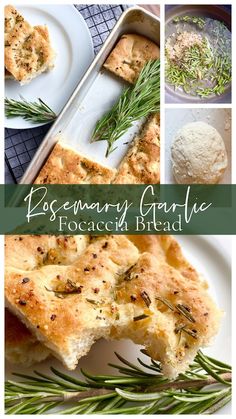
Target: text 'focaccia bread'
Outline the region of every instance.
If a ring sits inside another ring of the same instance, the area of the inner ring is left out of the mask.
[[[127,153],[123,159],[118,169],[117,174],[113,183],[118,184],[160,184],[160,121],[159,114],[153,114],[148,120],[141,131],[141,133],[136,136]]]
[[[16,9],[12,6],[9,5],[5,7],[5,28],[4,32],[5,44],[5,67],[7,71],[7,75],[11,75],[16,80],[23,84],[27,83],[40,74],[52,68],[54,63],[55,54],[51,46],[49,35],[47,28],[39,26],[33,28]]]
[[[6,299],[8,308],[18,316],[41,342],[70,369],[74,369],[79,358],[87,353],[94,342],[100,338],[113,339],[131,338],[134,342],[143,345],[152,358],[160,361],[165,375],[172,378],[185,371],[195,356],[199,348],[208,345],[217,332],[221,314],[208,293],[206,284],[183,256],[181,250],[172,238],[156,240],[155,236],[144,236],[149,252],[143,252],[141,241],[135,240],[132,235],[129,239],[123,236],[109,236],[94,238],[74,263],[68,266],[44,266],[31,271],[25,271],[10,267],[6,267]],[[155,244],[158,250],[155,252]]]
[[[147,38],[141,35],[135,34],[124,34],[120,39],[117,44],[108,57],[104,64],[105,68],[126,81],[133,84],[137,79],[142,69],[146,63],[150,60],[154,60],[160,58],[160,51],[158,46],[154,42]]]
[[[61,142],[58,142],[54,147],[46,162],[35,181],[34,184],[110,184],[115,175],[116,170],[104,166],[84,156]]]

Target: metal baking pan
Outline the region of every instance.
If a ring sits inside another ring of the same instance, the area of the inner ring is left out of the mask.
[[[121,16],[100,51],[83,77],[69,100],[53,125],[47,134],[26,171],[21,181],[22,184],[29,184],[33,182],[46,160],[53,147],[57,141],[59,136],[62,141],[81,153],[101,164],[114,168],[118,166],[121,160],[127,151],[128,144],[132,139],[141,121],[136,124],[123,136],[117,142],[118,149],[106,158],[105,156],[106,146],[106,142],[98,142],[91,144],[90,139],[96,122],[113,104],[117,99],[125,85],[119,78],[113,75],[102,67],[104,62],[121,36],[126,33],[136,33],[148,37],[158,45],[160,45],[160,22],[158,18],[152,14],[138,7],[134,7],[125,11]]]
[[[165,23],[166,27],[165,34],[166,39],[171,33],[171,27],[168,25],[176,16],[191,15],[212,18],[224,22],[227,28],[231,31],[231,5],[193,5],[189,4],[187,5],[165,5]],[[170,86],[166,82],[165,89],[165,99],[166,103],[231,103],[231,85],[226,89],[225,93],[219,96],[209,97],[211,98],[202,99],[199,97],[190,96],[183,92],[176,91]]]

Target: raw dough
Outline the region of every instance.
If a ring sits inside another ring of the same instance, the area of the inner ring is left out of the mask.
[[[176,134],[171,150],[173,173],[177,183],[182,184],[214,184],[219,182],[223,175],[227,166],[227,156],[225,146],[222,138],[218,131],[212,126],[204,122],[199,121],[186,124]]]

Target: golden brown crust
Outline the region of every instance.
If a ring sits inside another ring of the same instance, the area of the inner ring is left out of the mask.
[[[149,354],[156,359],[164,359],[164,371],[168,374],[169,368],[177,372],[184,371],[200,347],[208,345],[213,337],[218,331],[221,314],[205,289],[204,283],[200,281],[191,282],[179,272],[165,262],[161,262],[155,257],[148,253],[143,253],[134,267],[129,271],[128,278],[120,284],[116,291],[117,303],[127,305],[132,301],[139,315],[146,314],[146,318],[136,322],[128,328],[120,330],[113,330],[114,336],[131,337],[138,343],[143,343],[143,331],[148,337],[146,343]],[[179,311],[177,307],[183,308],[191,320]],[[172,305],[172,309],[165,303],[166,299]]]
[[[38,31],[43,37],[46,41],[50,42],[49,32],[47,27],[39,25],[40,26],[35,26],[34,29]],[[13,75],[5,68],[5,79],[14,79]]]
[[[42,235],[12,235],[10,236],[6,236],[5,241],[5,266],[10,266],[18,269],[29,270],[37,269],[44,265],[68,265],[74,262],[85,249],[89,242],[89,237],[85,235],[68,236]]]
[[[17,314],[37,336],[46,345],[70,368],[74,368],[78,358],[87,352],[96,337],[96,333],[100,332],[99,337],[105,336],[109,330],[109,318],[115,318],[117,313],[113,313],[109,303],[114,300],[114,288],[121,275],[135,263],[138,257],[138,249],[124,236],[109,236],[94,240],[78,258],[73,265],[65,266],[46,266],[30,271],[26,271],[6,266],[6,274],[5,287],[7,303],[11,310]],[[81,350],[76,347],[80,340],[87,342],[87,346]],[[91,333],[95,337],[88,340]],[[69,294],[63,295],[66,290]],[[64,296],[67,298],[59,298]]]
[[[17,269],[25,271],[30,271],[39,268],[44,265],[68,265],[74,262],[86,247],[90,241],[89,237],[80,235],[74,236],[35,235],[25,235],[23,236],[15,235],[5,237],[5,267],[10,266]],[[6,310],[5,317],[5,344],[6,356],[9,361],[15,363],[25,363],[27,360],[27,364],[45,359],[49,354],[49,350],[39,343],[36,338],[17,317]]]
[[[160,184],[160,123],[159,114],[153,114],[145,124],[140,134],[137,135],[130,147],[127,154],[123,159],[118,169],[117,174],[113,183],[118,184]]]
[[[39,184],[107,184],[111,183],[116,171],[116,170],[103,166],[94,161],[93,161],[73,150],[61,143],[57,143],[45,163],[34,183]]]
[[[124,34],[120,39],[117,44],[108,57],[105,63],[104,62],[104,67],[118,76],[122,78],[130,83],[134,83],[138,77],[143,67],[147,61],[157,59],[160,57],[160,51],[158,46],[153,42],[149,39],[143,36],[135,34]]]
[[[173,236],[169,235],[130,235],[126,237],[128,237],[135,245],[139,250],[142,253],[146,252],[150,253],[156,257],[160,263],[166,263],[178,271],[186,278],[192,281],[199,281],[199,275],[195,268],[191,265],[184,255],[182,251],[181,247],[177,241]]]
[[[5,6],[5,66],[8,72],[17,80],[23,84],[27,83],[33,78],[52,67],[55,54],[52,49],[50,43],[49,34],[46,27],[32,27],[20,14],[13,6]]]
[[[155,359],[161,361],[164,373],[171,378],[186,370],[200,346],[208,345],[212,338],[217,332],[221,314],[208,294],[204,282],[184,257],[178,243],[170,236],[106,236],[108,237],[93,238],[90,244],[74,263],[68,266],[51,265],[28,271],[7,266],[5,283],[7,304],[48,348],[70,368],[74,368],[78,359],[87,353],[94,341],[102,337],[115,339],[128,338],[146,347],[148,353]],[[188,317],[178,310],[178,306],[186,311]],[[131,239],[137,247],[132,244]]]

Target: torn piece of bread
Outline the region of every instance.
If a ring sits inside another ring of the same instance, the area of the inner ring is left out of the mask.
[[[18,318],[6,309],[5,312],[5,354],[6,358],[10,363],[19,364],[24,364],[25,366],[29,366],[36,362],[40,362],[47,358],[50,353],[49,349],[40,343],[37,339]]]
[[[54,63],[55,54],[51,46],[48,31],[46,27],[43,28],[39,26],[35,28],[31,26],[15,8],[9,5],[5,7],[5,31],[4,35],[5,39],[5,66],[7,71],[18,81],[23,85],[27,83],[40,74],[52,68]]]
[[[110,184],[115,175],[116,170],[104,166],[82,155],[75,150],[62,143],[57,143],[54,147],[45,164],[41,170],[34,183],[37,184]]]
[[[190,281],[179,272],[166,263],[161,262],[155,257],[148,253],[143,253],[128,274],[116,289],[117,303],[120,315],[120,323],[111,331],[111,338],[130,338],[136,343],[144,345],[147,352],[152,358],[161,361],[163,374],[171,378],[177,377],[179,373],[185,372],[189,365],[193,360],[199,348],[209,345],[218,331],[221,314],[206,290],[205,282],[199,281]]]
[[[183,256],[180,248],[175,246],[175,238],[168,238],[156,242],[159,251],[155,252],[155,240],[146,240],[147,248],[154,253],[143,252],[141,241],[135,240],[141,251],[125,236],[108,236],[93,239],[92,242],[74,263],[68,266],[46,266],[30,271],[24,271],[10,267],[6,267],[6,278],[5,282],[7,306],[13,312],[26,324],[38,339],[42,342],[70,369],[74,369],[79,358],[87,353],[94,342],[100,338],[113,339],[129,338],[145,347],[150,356],[161,362],[163,373],[173,379],[181,372],[185,371],[200,347],[208,345],[218,330],[221,313],[207,292],[206,284]],[[178,254],[176,258],[171,255],[175,248]]]
[[[94,240],[79,257],[73,265],[67,266],[46,266],[30,271],[26,271],[6,266],[6,277],[5,284],[7,305],[12,312],[16,314],[37,337],[44,344],[70,369],[75,368],[79,358],[87,353],[94,342],[101,337],[108,338],[111,325],[117,320],[117,311],[111,307],[115,297],[115,288],[118,281],[137,260],[139,254],[137,248],[124,236],[109,236]]]
[[[83,251],[89,243],[90,238],[84,235],[68,236],[40,235],[29,235],[21,236],[14,235],[5,237],[5,267],[10,266],[22,270],[26,270],[30,271],[38,268],[44,265],[68,265],[74,262]],[[13,363],[19,363],[29,365],[35,362],[39,362],[44,359],[49,355],[50,351],[43,345],[36,338],[19,319],[6,309],[5,316],[5,350],[7,360]]]
[[[127,153],[121,162],[113,183],[118,184],[160,184],[160,123],[159,114],[153,114],[145,124],[140,134],[136,136]]]
[[[104,65],[105,68],[126,81],[133,84],[136,80],[145,64],[150,60],[158,59],[160,56],[160,49],[154,42],[147,38],[141,35],[135,34],[124,34],[120,39],[117,44],[108,57],[105,62]]]

